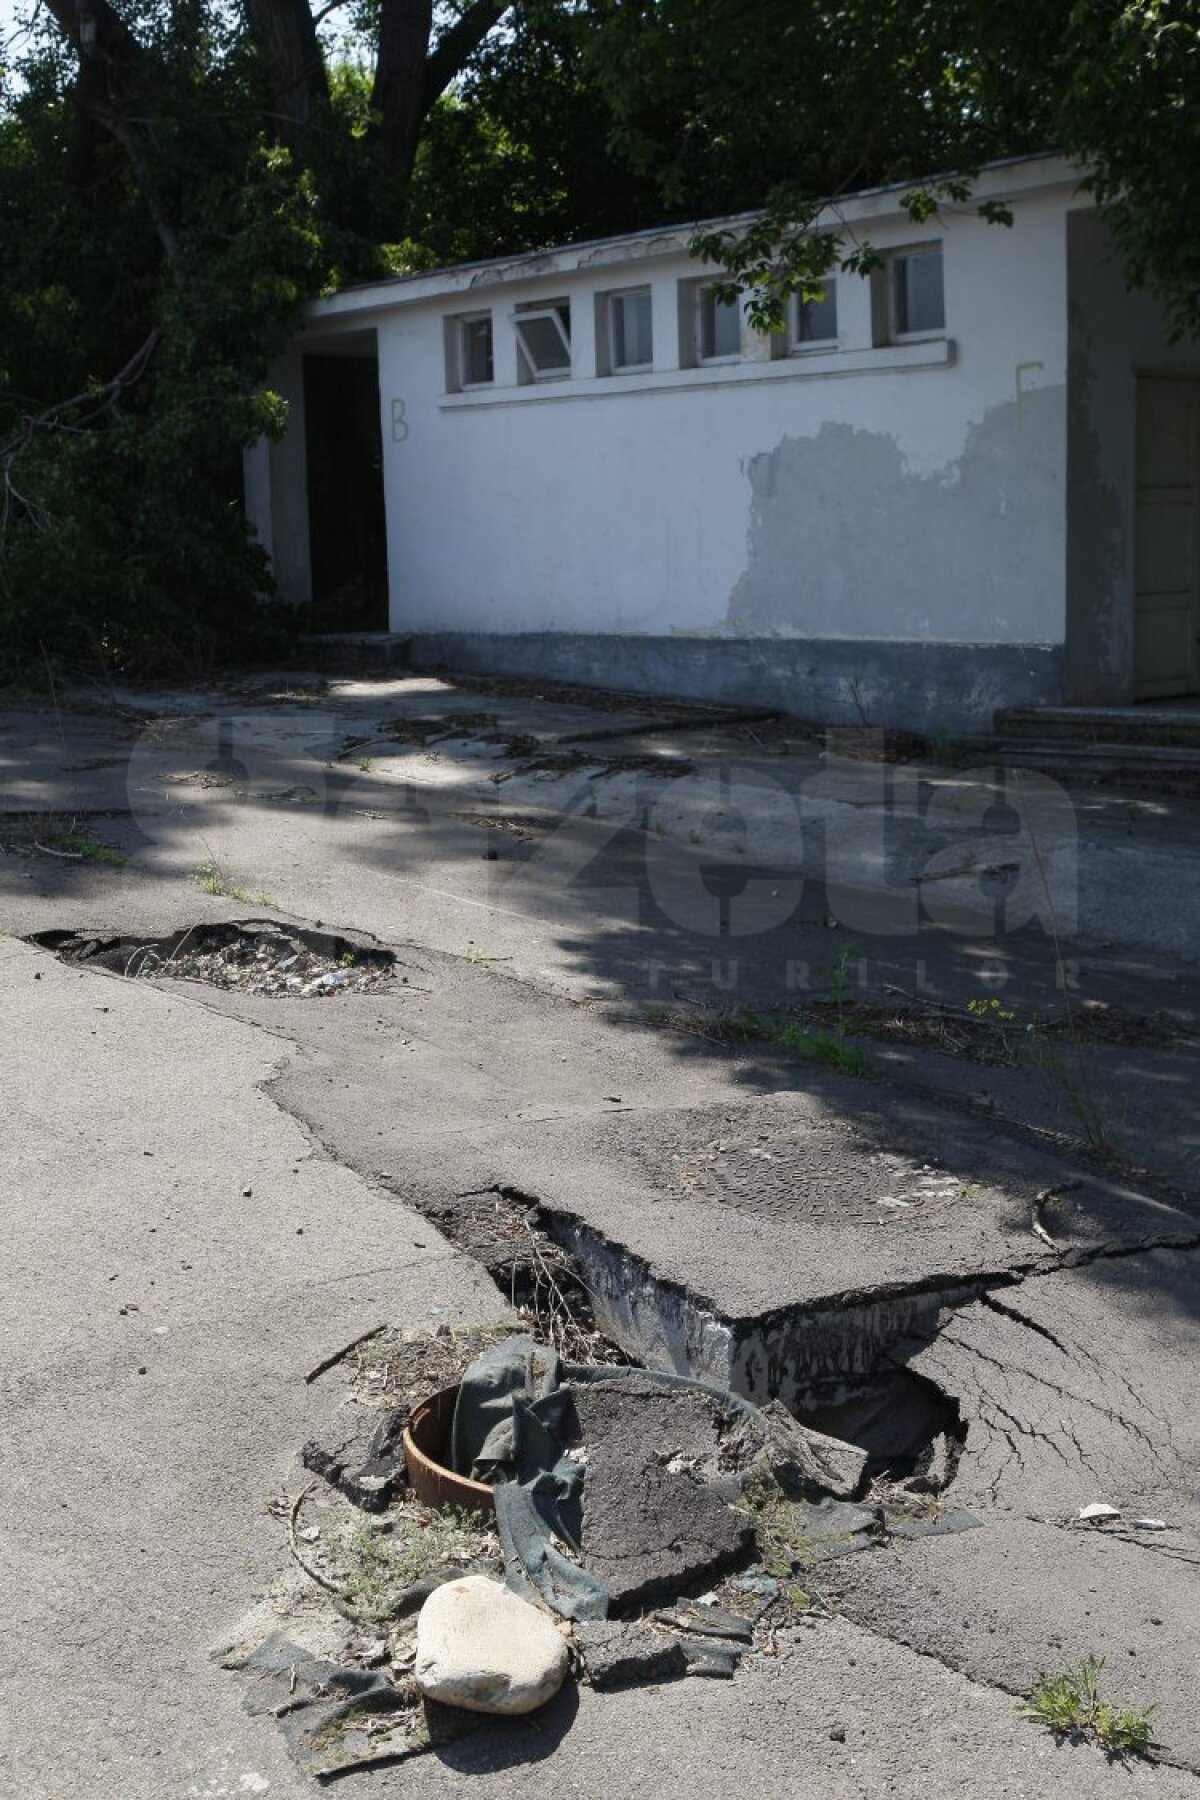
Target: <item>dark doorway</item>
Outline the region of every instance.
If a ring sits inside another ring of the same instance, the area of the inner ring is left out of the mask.
[[[378,367],[373,332],[327,353],[304,355],[304,392],[313,629],[326,631],[387,630],[389,622],[386,529]]]

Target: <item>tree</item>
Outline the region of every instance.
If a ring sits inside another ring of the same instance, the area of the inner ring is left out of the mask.
[[[389,272],[386,242],[402,237],[421,124],[506,10],[504,0],[474,0],[433,17],[432,0],[379,0],[373,20],[374,69],[368,108],[321,42],[308,0],[247,0],[244,15],[230,14],[218,0],[133,0],[119,11],[107,0],[48,0],[34,18],[32,46],[0,92],[0,213],[6,232],[0,303],[0,660],[16,667],[50,647],[130,666],[183,666],[257,645],[278,617],[257,604],[270,588],[269,572],[241,517],[240,449],[260,434],[283,428],[282,405],[261,387],[270,359],[286,341],[306,296],[343,280]]]
[[[634,164],[657,178],[665,200],[701,216],[766,205],[766,214],[745,231],[700,235],[696,248],[724,260],[734,280],[752,289],[759,318],[767,324],[790,291],[808,290],[833,266],[864,267],[863,253],[837,226],[837,202],[850,189],[889,182],[912,183],[910,208],[924,216],[947,194],[962,200],[971,174],[989,160],[1038,150],[1059,149],[1077,158],[1125,253],[1129,276],[1164,298],[1178,332],[1200,330],[1200,249],[1194,229],[1196,169],[1200,168],[1200,20],[1194,0],[924,0],[698,0],[596,0],[604,28],[592,37],[592,71],[617,120],[614,141]],[[954,173],[951,187],[928,178],[940,170]]]

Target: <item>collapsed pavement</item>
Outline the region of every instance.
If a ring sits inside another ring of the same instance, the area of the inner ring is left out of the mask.
[[[16,1605],[14,1790],[26,1797],[230,1791],[265,1767],[274,1792],[297,1793],[266,1722],[236,1720],[237,1699],[208,1681],[200,1652],[254,1594],[269,1594],[286,1552],[286,1518],[254,1511],[263,1494],[302,1483],[291,1461],[335,1372],[302,1382],[335,1346],[384,1322],[490,1321],[508,1300],[452,1242],[466,1196],[523,1204],[595,1292],[597,1323],[634,1357],[785,1395],[802,1417],[866,1437],[905,1400],[906,1452],[978,1526],[958,1534],[881,1540],[819,1572],[823,1616],[780,1634],[778,1658],[751,1657],[732,1684],[662,1684],[550,1704],[545,1767],[530,1764],[532,1738],[504,1740],[535,1794],[572,1768],[585,1786],[601,1758],[612,1793],[689,1792],[701,1766],[769,1792],[794,1792],[797,1740],[815,1795],[931,1780],[927,1731],[904,1730],[905,1706],[929,1706],[939,1721],[936,1772],[983,1792],[1108,1792],[1104,1763],[1066,1747],[1048,1764],[1011,1705],[1040,1672],[1103,1653],[1119,1697],[1155,1707],[1156,1757],[1197,1766],[1188,1688],[1196,1531],[1186,1385],[1194,1360],[1196,1210],[1187,1197],[1011,1132],[932,1095],[788,1064],[757,1046],[678,1039],[552,991],[547,943],[451,884],[438,902],[457,953],[429,949],[432,912],[394,911],[396,870],[373,867],[334,818],[323,861],[299,862],[301,801],[236,812],[230,775],[218,849],[235,871],[291,901],[297,929],[370,930],[410,976],[328,1002],[168,976],[130,979],[5,940],[21,1177],[13,1205],[17,1266],[33,1297],[12,1340],[8,1437],[23,1474],[8,1532]],[[158,943],[196,923],[246,920],[244,901],[196,892],[192,843],[176,820],[174,857],[123,870],[16,855],[3,864],[10,927]],[[347,1776],[348,1792],[430,1792],[460,1768],[488,1795],[508,1780],[477,1734],[390,1778]],[[1162,1766],[1120,1774],[1122,1793],[1194,1792],[1191,1776]],[[86,1644],[101,1705],[54,1687]],[[25,1065],[39,1033],[57,1079],[48,1103]],[[564,942],[593,928],[578,895],[556,928]],[[970,1758],[954,1747],[951,1704],[976,1721]],[[645,1759],[669,1719],[676,1773]],[[1159,1091],[1187,1097],[1187,1049]],[[156,1759],[146,1712],[172,1726]],[[373,843],[397,828],[391,820],[357,822]],[[1099,1501],[1117,1509],[1092,1525],[1078,1515]],[[125,1667],[139,1670],[139,1702],[131,1708]],[[179,1645],[164,1683],[162,1644]],[[611,1761],[634,1737],[628,1771]]]

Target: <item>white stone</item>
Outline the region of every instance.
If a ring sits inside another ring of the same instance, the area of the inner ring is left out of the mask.
[[[489,1714],[525,1714],[538,1708],[560,1690],[569,1666],[566,1643],[549,1617],[486,1576],[467,1576],[438,1587],[425,1602],[418,1619],[415,1681],[426,1698],[470,1711]]]

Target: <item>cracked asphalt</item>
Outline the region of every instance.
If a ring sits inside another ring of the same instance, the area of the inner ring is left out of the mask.
[[[1200,1206],[1189,1179],[1197,1126],[1191,965],[1127,938],[1067,945],[1079,993],[1150,1020],[1167,1008],[1184,1034],[1098,1047],[1077,1072],[1047,1062],[981,1071],[924,1046],[873,1045],[878,1078],[860,1081],[703,1028],[725,1007],[773,1005],[802,966],[820,983],[847,966],[876,998],[895,985],[962,1007],[1003,969],[1005,999],[1019,1015],[1056,998],[1054,949],[1043,930],[850,933],[832,924],[819,881],[782,921],[761,879],[731,941],[684,904],[705,823],[647,833],[637,801],[623,829],[590,814],[578,767],[522,774],[503,745],[459,752],[408,742],[394,779],[337,759],[356,708],[380,722],[491,709],[548,745],[599,726],[569,702],[491,701],[422,678],[288,696],[159,695],[90,710],[11,709],[0,723],[0,954],[9,1184],[0,1297],[3,1597],[0,1601],[0,1793],[18,1800],[131,1800],[313,1791],[208,1653],[284,1575],[287,1545],[267,1502],[299,1485],[297,1449],[341,1393],[339,1372],[303,1379],[331,1351],[382,1321],[414,1329],[500,1318],[505,1299],[421,1210],[494,1183],[535,1195],[584,1260],[609,1324],[647,1358],[804,1401],[879,1364],[904,1369],[954,1399],[966,1433],[951,1498],[979,1519],[977,1530],[887,1545],[837,1562],[827,1578],[835,1616],[785,1635],[776,1658],[750,1658],[734,1681],[565,1697],[529,1728],[491,1731],[397,1769],[344,1779],[346,1794],[647,1795],[922,1795],[951,1783],[970,1795],[1191,1795],[1200,1791],[1195,1689],[1200,1547],[1195,1396]],[[53,930],[150,935],[248,915],[369,934],[396,952],[404,981],[332,1000],[258,996],[167,978],[141,981],[62,961],[27,939]],[[1015,1710],[1036,1676],[1096,1651],[1119,1700],[1155,1706],[1155,1760],[1115,1766],[1086,1744],[1058,1744]],[[48,853],[68,829],[129,855],[125,866]],[[640,1009],[685,995],[699,1028],[667,1031]],[[1115,1524],[1081,1527],[1078,1509],[1100,1499],[1122,1509]],[[755,754],[707,726],[706,756]],[[703,855],[736,869],[723,819]],[[641,717],[639,750],[666,754]],[[201,864],[229,891],[204,892]]]

